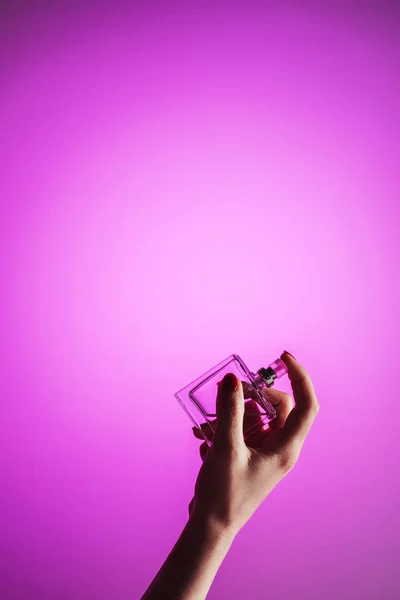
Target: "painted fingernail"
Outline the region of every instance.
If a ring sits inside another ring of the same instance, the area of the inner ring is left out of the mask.
[[[221,383],[221,388],[224,393],[230,393],[236,391],[238,388],[238,380],[236,376],[232,373],[227,373],[224,377]]]
[[[287,354],[295,360],[297,360],[291,353],[286,350],[284,350],[284,354]]]

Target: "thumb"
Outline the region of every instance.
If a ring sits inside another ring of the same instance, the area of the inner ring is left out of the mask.
[[[217,417],[216,430],[214,438],[214,444],[223,448],[230,448],[237,447],[244,445],[243,430],[244,408],[244,399],[242,383],[234,374],[228,372],[218,386],[218,391],[216,403],[216,411]]]

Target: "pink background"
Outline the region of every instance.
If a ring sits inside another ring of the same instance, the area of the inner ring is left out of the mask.
[[[122,600],[140,597],[174,543],[185,521],[200,460],[189,422],[172,393],[234,351],[253,369],[274,360],[285,347],[298,357],[312,373],[322,409],[296,470],[275,490],[238,537],[214,583],[209,599],[390,599],[399,598],[399,511],[398,426],[399,248],[398,75],[400,11],[395,2],[291,3],[137,3],[79,7],[79,3],[28,4],[10,1],[1,5],[0,167],[1,171],[0,244],[1,293],[0,594],[2,600]]]

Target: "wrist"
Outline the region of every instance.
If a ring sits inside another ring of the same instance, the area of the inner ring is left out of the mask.
[[[202,537],[204,541],[211,545],[225,547],[227,551],[232,544],[236,536],[237,532],[230,528],[219,523],[207,515],[203,515],[193,511],[187,523],[187,528],[191,531]]]

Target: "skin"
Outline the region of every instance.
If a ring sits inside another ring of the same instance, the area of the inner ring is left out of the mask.
[[[294,406],[290,395],[271,388],[267,393],[277,412],[276,418],[265,427],[256,410],[257,405],[251,398],[251,392],[232,374],[228,374],[218,386],[215,435],[211,426],[205,424],[200,427],[212,443],[211,449],[205,441],[199,448],[203,463],[196,482],[194,497],[189,506],[189,520],[175,546],[141,600],[204,600],[219,568],[237,534],[272,490],[295,466],[306,438],[320,409],[310,377],[305,369],[289,353],[284,352],[280,359],[286,364],[293,392]],[[259,423],[259,427],[244,441],[243,426],[251,419],[251,425]],[[194,436],[204,439],[200,431],[194,428]]]

